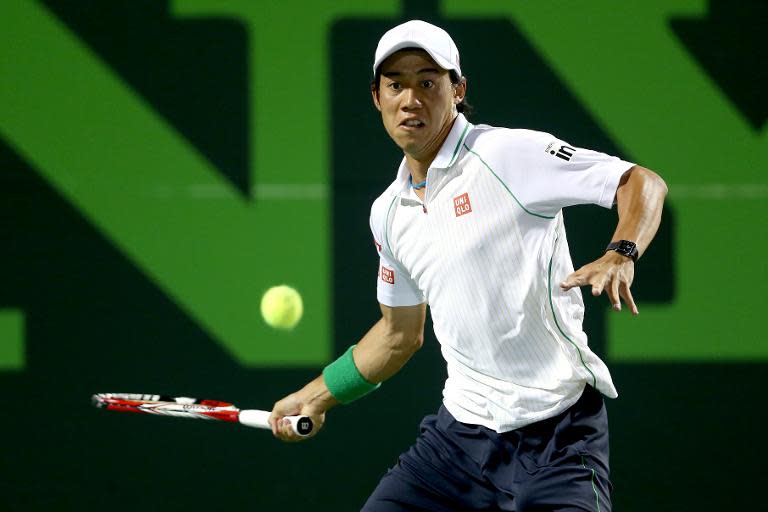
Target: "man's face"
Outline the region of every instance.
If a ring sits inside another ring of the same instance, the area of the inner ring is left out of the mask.
[[[404,152],[417,159],[435,155],[450,129],[455,113],[455,105],[463,99],[466,88],[464,83],[456,85],[451,84],[449,73],[438,66],[424,50],[405,50],[393,54],[382,63],[380,85],[378,92],[372,91],[375,105],[381,113],[384,126],[389,135]]]

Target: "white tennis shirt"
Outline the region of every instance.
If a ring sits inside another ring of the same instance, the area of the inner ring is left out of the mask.
[[[571,146],[547,133],[470,124],[460,113],[428,172],[424,203],[410,188],[405,158],[401,163],[396,180],[373,202],[370,224],[380,257],[377,292],[379,302],[392,307],[428,303],[448,373],[443,393],[443,405],[460,422],[483,425],[501,433],[559,414],[576,402],[587,383],[612,399],[618,396],[606,365],[589,349],[582,325],[584,306],[579,288],[563,292],[558,284],[573,271],[561,209],[574,204],[594,203],[610,209],[621,177],[633,164],[598,152]]]

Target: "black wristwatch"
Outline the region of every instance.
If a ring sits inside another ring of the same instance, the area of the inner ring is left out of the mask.
[[[616,242],[611,242],[606,248],[606,252],[611,250],[630,258],[634,261],[637,261],[639,255],[638,252],[636,243],[626,240],[620,240]]]

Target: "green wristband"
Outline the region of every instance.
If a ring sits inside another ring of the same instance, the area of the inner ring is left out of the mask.
[[[381,386],[381,383],[375,384],[370,383],[361,375],[354,362],[353,355],[353,349],[356,345],[352,345],[342,356],[324,368],[323,372],[323,377],[326,385],[334,398],[343,404],[346,404],[360,398]]]

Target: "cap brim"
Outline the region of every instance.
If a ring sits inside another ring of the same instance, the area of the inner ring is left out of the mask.
[[[416,41],[401,41],[391,47],[391,48],[375,61],[373,68],[373,72],[375,76],[377,70],[385,60],[398,51],[408,48],[417,48],[423,50],[428,53],[434,62],[440,67],[448,71],[454,70],[461,74],[461,70],[445,59],[438,55],[437,55],[424,46],[423,43]]]

